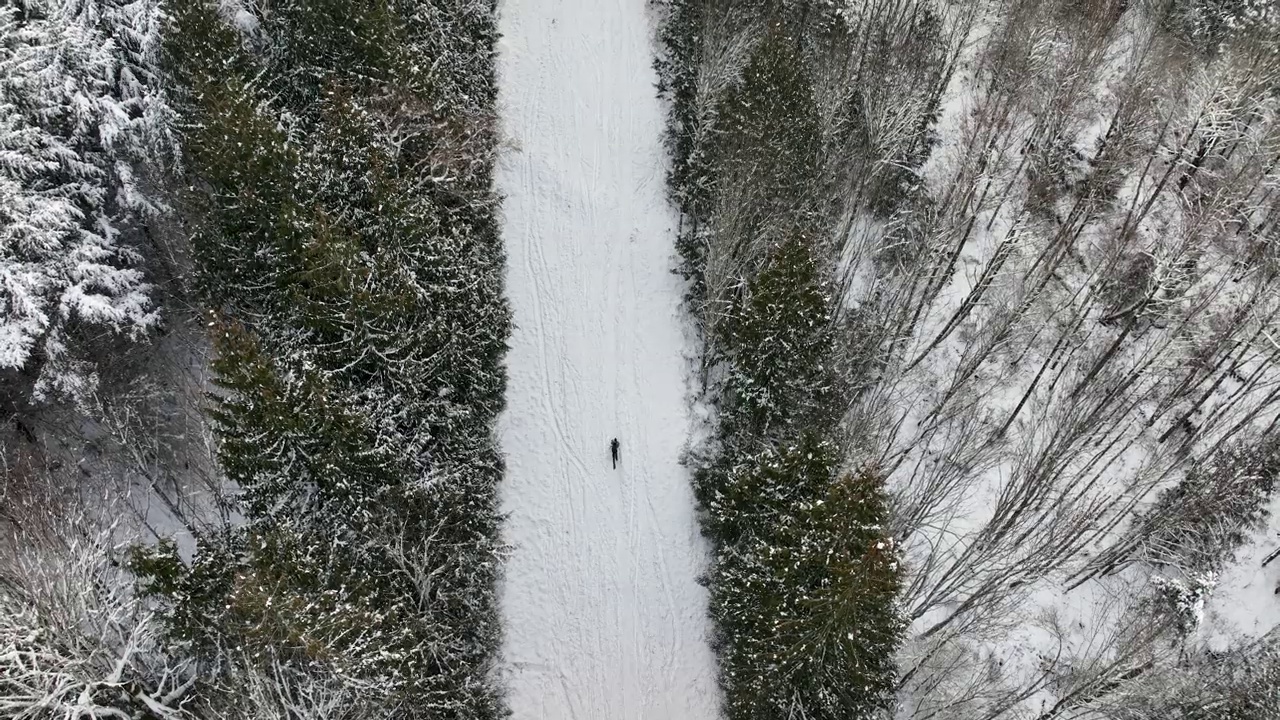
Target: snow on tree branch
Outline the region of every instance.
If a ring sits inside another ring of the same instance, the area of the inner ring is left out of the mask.
[[[161,13],[158,0],[40,0],[0,8],[0,368],[38,373],[34,395],[83,397],[95,382],[93,366],[77,350],[85,339],[103,331],[137,340],[159,323],[136,245],[148,219],[163,208],[146,181],[148,168],[173,155],[172,118],[155,71]]]

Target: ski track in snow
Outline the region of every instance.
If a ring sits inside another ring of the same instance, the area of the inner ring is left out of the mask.
[[[501,668],[514,718],[555,720],[707,720],[719,717],[715,662],[708,643],[707,595],[696,579],[706,564],[706,547],[697,530],[693,493],[678,457],[690,430],[680,280],[673,274],[675,214],[664,198],[663,112],[655,95],[650,25],[643,0],[504,0],[499,7],[498,75],[504,131],[512,144],[497,168],[508,256],[507,288],[516,322],[508,358],[508,407],[498,426],[508,465],[502,491],[506,542],[512,547],[499,593],[505,633]],[[619,468],[611,469],[608,442],[616,435],[622,444]]]

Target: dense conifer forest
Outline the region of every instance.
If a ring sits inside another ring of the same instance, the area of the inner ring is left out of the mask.
[[[492,6],[483,2],[320,2],[224,3],[84,2],[51,0],[4,5],[5,250],[7,402],[31,434],[55,433],[55,411],[32,404],[55,393],[78,402],[96,435],[113,431],[170,432],[179,398],[162,385],[127,418],[113,413],[154,369],[128,342],[159,344],[167,324],[185,317],[189,338],[211,360],[193,399],[208,419],[199,426],[219,482],[209,498],[180,473],[171,473],[174,512],[117,520],[102,505],[60,501],[59,516],[38,512],[42,494],[105,492],[52,467],[67,461],[51,451],[6,478],[6,522],[12,528],[3,576],[4,662],[0,707],[21,717],[500,717],[504,706],[490,676],[499,637],[493,586],[498,568],[496,486],[503,470],[491,427],[504,402],[502,358],[508,328],[492,173],[496,135]],[[187,549],[153,526],[158,542],[127,543],[131,524],[186,522]],[[178,458],[125,455],[90,471],[138,477],[150,465]],[[165,289],[158,288],[149,255],[184,259]],[[95,369],[121,360],[134,359],[134,375]],[[64,584],[74,578],[86,596],[69,605]],[[225,509],[218,523],[196,505]],[[110,450],[137,450],[125,437]]]

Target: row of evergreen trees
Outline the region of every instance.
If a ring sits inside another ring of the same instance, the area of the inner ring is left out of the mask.
[[[216,351],[211,409],[221,469],[238,495],[242,524],[205,531],[192,557],[181,557],[173,543],[135,550],[131,560],[144,594],[134,593],[108,532],[41,535],[50,507],[29,528],[18,523],[7,493],[22,470],[6,455],[0,483],[6,544],[0,575],[0,712],[19,716],[491,718],[504,713],[491,673],[499,636],[494,597],[498,526],[495,492],[502,470],[491,429],[505,392],[501,362],[510,323],[500,284],[503,261],[491,179],[495,144],[494,5],[490,0],[284,0],[277,2],[122,0],[0,0],[0,397],[8,414],[42,399],[94,406],[99,376],[123,358],[125,345],[160,333],[167,310],[156,284],[187,268],[160,268],[183,242],[158,238],[172,224],[191,237],[195,283]],[[166,622],[158,635],[150,616],[157,609]]]
[[[235,708],[264,677],[275,690],[263,696],[285,717],[291,705],[310,703],[327,717],[493,718],[503,709],[490,675],[499,638],[494,595],[499,531],[495,491],[503,469],[491,429],[505,392],[501,359],[510,325],[501,285],[503,258],[491,181],[494,142],[492,46],[496,37],[492,3],[461,0],[286,0],[251,6],[225,18],[215,2],[171,3],[164,58],[175,83],[185,175],[176,205],[187,219],[216,350],[213,415],[221,467],[240,494],[243,525],[207,533],[187,563],[170,543],[134,552],[133,563],[146,591],[162,604],[175,643],[198,662],[192,708]]]
[[[815,94],[813,63],[822,61],[823,39],[837,21],[814,3],[726,3],[680,0],[669,4],[664,36],[666,54],[658,63],[664,90],[673,102],[669,142],[675,159],[670,189],[685,218],[680,243],[684,272],[691,282],[690,301],[706,341],[707,395],[717,409],[714,441],[695,463],[695,488],[714,553],[708,579],[728,718],[875,718],[891,708],[896,677],[894,655],[906,628],[895,603],[902,579],[898,553],[885,528],[888,509],[883,483],[873,467],[847,470],[848,445],[839,425],[854,391],[844,362],[854,329],[838,311],[831,237],[835,230],[821,185],[824,137]],[[735,12],[759,32],[741,71],[713,100],[698,96],[712,62],[701,56],[711,17],[724,32]]]

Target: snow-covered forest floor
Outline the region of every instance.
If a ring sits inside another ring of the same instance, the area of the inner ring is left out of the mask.
[[[674,273],[675,216],[664,196],[663,114],[654,92],[652,26],[643,3],[626,0],[505,0],[499,6],[499,105],[508,144],[497,173],[508,262],[507,285],[515,322],[507,364],[509,374],[508,407],[499,426],[507,465],[503,490],[504,538],[509,547],[501,593],[505,633],[503,666],[513,717],[545,720],[652,718],[710,720],[720,716],[705,591],[696,582],[705,565],[705,545],[699,535],[688,474],[678,461],[691,428],[686,405],[687,358],[692,355],[680,308],[683,284]],[[608,445],[615,436],[620,441],[620,462],[613,469]]]
[[[949,674],[963,661],[975,668],[949,698],[928,680],[906,704],[910,715],[1001,711],[1070,717],[1132,713],[1184,717],[1210,707],[1231,717],[1280,713],[1273,691],[1280,568],[1263,569],[1264,557],[1280,546],[1274,492],[1276,427],[1275,308],[1280,299],[1272,265],[1276,149],[1274,14],[1220,46],[1192,31],[1178,44],[1178,17],[1158,7],[1093,5],[1053,30],[1040,24],[1061,16],[1050,3],[978,8],[940,108],[933,151],[920,172],[929,199],[966,205],[949,232],[962,238],[947,261],[955,271],[918,314],[895,384],[876,400],[903,409],[886,417],[892,442],[878,460],[891,463],[917,542],[905,552],[916,576],[907,596],[914,625],[903,659],[927,676],[935,657]],[[1002,85],[1003,62],[1016,66],[1018,85]],[[858,278],[847,300],[863,304],[869,293]],[[1258,675],[1240,678],[1245,662]]]

